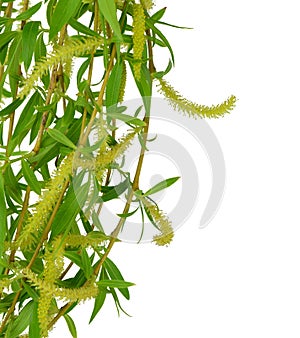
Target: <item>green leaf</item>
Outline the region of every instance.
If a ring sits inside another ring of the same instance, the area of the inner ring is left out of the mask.
[[[106,291],[105,289],[100,287],[99,289],[99,293],[97,297],[95,299],[93,311],[90,319],[89,324],[92,322],[101,309],[104,304],[106,297],[107,292]]]
[[[33,16],[40,8],[42,4],[42,2],[40,2],[35,5],[29,8],[29,9],[22,13],[18,15],[15,19],[16,20],[27,20]]]
[[[22,34],[22,55],[24,63],[25,69],[27,71],[28,71],[32,58],[35,47],[36,42],[39,30],[40,22],[38,21],[32,21],[27,23],[26,23],[23,29]]]
[[[67,314],[65,314],[64,317],[65,319],[70,332],[73,338],[77,338],[77,333],[76,326],[72,318]]]
[[[120,62],[115,64],[112,70],[107,84],[106,97],[106,107],[110,107],[118,103],[119,94],[120,90],[122,76],[123,68],[123,64],[124,63]]]
[[[106,202],[119,197],[122,193],[128,189],[130,183],[128,179],[125,179],[124,181],[117,185],[112,187],[108,187],[111,188],[100,197],[99,198],[101,202]]]
[[[23,109],[16,126],[14,131],[13,138],[14,138],[18,137],[20,133],[21,134],[25,133],[24,137],[30,129],[35,120],[34,113],[36,104],[37,105],[40,103],[41,99],[39,92],[35,92],[30,98]],[[13,102],[15,102],[21,99],[19,99],[18,99]],[[17,103],[20,104],[24,101],[21,100],[21,103]],[[20,142],[24,139],[21,139]]]
[[[5,193],[10,197],[15,200],[18,204],[22,205],[23,201],[22,200],[22,194],[21,189],[13,171],[11,165],[10,165],[8,166],[7,166],[4,174],[5,182]]]
[[[7,106],[4,109],[0,110],[0,117],[7,116],[5,115],[9,115],[14,112],[15,112],[16,109],[23,103],[24,99],[21,99],[19,98],[15,100]]]
[[[34,308],[34,303],[35,302],[31,301],[25,305],[13,323],[10,330],[11,334],[11,338],[17,338],[29,325],[31,321],[32,316],[32,312]]]
[[[122,36],[119,23],[117,19],[115,1],[113,0],[98,0],[99,8],[101,12],[112,28],[115,34],[119,41],[122,41]]]
[[[51,41],[61,29],[71,18],[74,15],[78,8],[81,3],[81,0],[58,0],[57,4],[56,5],[51,19],[49,35],[49,40]]]
[[[108,287],[121,289],[131,287],[129,286],[133,286],[136,284],[122,280],[101,280],[97,282],[97,285],[103,287]]]
[[[57,142],[61,143],[70,148],[76,150],[77,148],[70,139],[59,130],[57,129],[52,129],[48,128],[47,131],[50,137],[57,141]]]
[[[146,125],[143,121],[137,118],[130,116],[131,115],[122,114],[112,111],[108,111],[107,114],[110,118],[115,119],[117,119],[129,124],[130,124],[142,127]]]
[[[47,52],[46,46],[44,42],[43,35],[44,34],[40,34],[37,39],[35,47],[35,51],[34,55],[35,59],[36,62],[40,60],[41,58],[46,56]]]
[[[64,254],[64,256],[83,270],[82,263],[82,261],[76,250],[76,252],[72,251],[66,251]]]
[[[35,290],[34,290],[32,286],[28,284],[25,280],[21,279],[21,283],[23,286],[25,290],[32,299],[36,302],[38,302],[39,298],[39,296]]]
[[[139,207],[137,207],[134,211],[130,212],[123,214],[125,213],[121,214],[118,214],[116,215],[122,218],[127,218],[131,216],[136,213],[139,209]]]
[[[81,261],[84,273],[86,278],[89,279],[91,276],[93,272],[93,270],[92,266],[91,261],[86,250],[84,249],[82,249],[81,254]]]
[[[162,32],[156,27],[152,21],[152,18],[146,18],[146,23],[148,27],[152,30],[154,34],[157,34],[161,40],[165,43],[170,52],[173,64],[174,64],[175,60],[173,51],[171,46],[169,42]]]
[[[10,87],[13,98],[14,97],[16,96],[19,82],[20,78],[19,75],[19,69],[21,56],[22,44],[22,37],[19,33],[15,38],[10,46],[8,56],[8,64],[7,71],[8,69]]]
[[[10,42],[18,33],[15,31],[7,31],[9,32],[5,32],[1,34],[0,35],[0,49],[2,48]]]
[[[144,195],[144,196],[148,196],[152,194],[154,194],[174,184],[180,177],[174,177],[162,181],[157,184],[147,191]]]
[[[114,280],[120,280],[124,281],[124,279],[121,273],[118,268],[114,263],[113,261],[108,258],[107,257],[103,265],[109,275],[110,278]],[[130,299],[129,289],[125,288],[118,289],[124,297],[128,300]]]
[[[26,181],[32,190],[38,194],[39,196],[41,193],[41,188],[39,183],[33,171],[30,167],[27,161],[22,159],[21,161],[22,171],[23,174]]]
[[[86,26],[79,22],[73,18],[72,17],[69,21],[69,25],[77,31],[83,34],[99,37],[99,34]]]
[[[167,8],[168,7],[165,7],[161,9],[151,16],[151,18],[152,20],[157,22],[158,21],[162,18],[165,13],[165,12]]]
[[[4,250],[4,243],[6,238],[7,230],[7,223],[6,206],[5,197],[4,182],[4,178],[2,174],[2,170],[0,168],[0,211],[1,209],[0,216],[0,257],[2,257]]]
[[[32,313],[32,317],[30,322],[29,331],[29,338],[33,338],[40,337],[40,330],[38,318],[38,301],[34,302],[34,305]]]
[[[76,217],[79,213],[82,207],[87,199],[89,190],[89,184],[86,184],[79,188],[76,188],[76,193],[74,190],[73,183],[68,191],[64,200],[56,216],[52,225],[52,229],[51,238],[53,238],[63,233],[67,233],[72,225]]]
[[[170,61],[172,60],[170,60],[167,67],[165,71],[162,71],[154,73],[153,76],[158,79],[162,78],[163,77],[167,74],[169,73],[173,66],[172,62]]]

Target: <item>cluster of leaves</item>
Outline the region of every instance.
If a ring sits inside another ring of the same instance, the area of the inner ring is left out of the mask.
[[[125,281],[117,266],[107,257],[128,217],[140,209],[143,220],[145,214],[157,229],[157,234],[153,239],[157,245],[168,245],[173,237],[172,227],[167,217],[149,196],[174,183],[178,178],[171,178],[142,193],[139,187],[139,179],[146,146],[153,82],[157,81],[158,88],[179,110],[201,117],[220,117],[233,108],[235,101],[234,96],[219,106],[207,107],[195,104],[183,98],[163,78],[172,68],[174,61],[173,51],[161,28],[168,23],[162,21],[166,8],[153,12],[153,1],[113,0],[64,0],[24,1],[20,4],[12,0],[1,0],[0,5],[0,224],[0,312],[2,316],[0,337],[45,337],[61,317],[65,318],[72,336],[76,337],[76,328],[69,312],[83,300],[94,298],[94,307],[90,321],[94,319],[103,305],[108,294],[112,296],[118,310],[122,310],[119,295],[129,299],[128,287],[134,284]],[[105,234],[101,225],[97,222],[101,207],[94,211],[91,206],[118,198],[126,193],[127,203],[112,234]],[[134,138],[138,138],[141,144],[139,161],[134,178],[122,171],[117,159],[122,156]],[[123,106],[128,68],[143,100],[143,108],[127,114]],[[170,61],[165,70],[157,72],[154,63],[153,47],[168,49]],[[91,179],[96,188],[91,196],[89,181],[85,184],[84,171],[78,172],[84,165],[93,172]],[[119,172],[124,179],[118,186],[109,186],[113,171]],[[127,125],[129,131],[119,138],[116,124],[118,120]],[[91,145],[89,135],[97,126],[98,142]],[[131,201],[139,200],[139,208],[131,212]],[[84,210],[87,200],[92,214],[90,218]],[[95,65],[103,64],[102,70],[95,71]]]

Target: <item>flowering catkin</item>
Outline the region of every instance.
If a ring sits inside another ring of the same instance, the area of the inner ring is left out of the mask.
[[[144,48],[145,40],[145,18],[144,9],[142,5],[140,4],[133,4],[133,57],[135,62],[133,65],[133,70],[135,75],[137,79],[140,79],[141,73],[141,68],[142,56]]]
[[[186,114],[191,117],[212,118],[216,118],[223,117],[226,113],[230,113],[230,112],[235,106],[236,101],[236,97],[232,96],[222,103],[218,105],[214,105],[210,107],[204,105],[200,105],[196,103],[190,101],[185,98],[178,92],[168,83],[163,79],[158,79],[159,82],[158,87],[158,91],[165,96],[170,103],[173,108]]]
[[[118,102],[123,102],[124,98],[126,85],[127,75],[126,64],[124,60],[122,63],[122,69],[121,80],[119,94]]]
[[[146,209],[153,219],[153,220],[157,225],[160,231],[160,234],[154,236],[153,238],[153,242],[154,242],[159,246],[165,246],[169,244],[170,244],[173,239],[174,235],[173,229],[170,221],[168,218],[157,206],[146,199],[143,199],[143,202]]]
[[[108,166],[110,164],[113,162],[127,150],[131,143],[136,133],[137,132],[132,132],[122,137],[117,144],[113,146],[108,150],[99,153],[96,159],[96,177],[101,180],[101,178],[105,170]]]
[[[54,175],[47,184],[45,189],[35,207],[33,214],[29,217],[28,221],[16,243],[16,246],[24,249],[34,245],[36,243],[37,237],[46,225],[56,203],[60,196],[62,187],[68,179],[72,172],[72,168],[74,153],[72,153],[67,156],[58,169]]]
[[[53,297],[59,298],[61,300],[73,302],[78,301],[83,301],[91,298],[95,298],[98,294],[99,290],[95,282],[94,278],[83,286],[78,288],[65,288],[59,287],[54,284],[46,282],[37,276],[32,270],[26,268],[22,270],[22,275],[28,279],[34,286],[38,287],[39,290],[48,294],[48,298],[53,299],[49,295]]]
[[[94,37],[87,37],[80,39],[70,39],[62,46],[57,47],[53,52],[47,55],[47,57],[42,58],[41,61],[37,62],[32,72],[29,76],[24,82],[23,87],[19,95],[20,98],[23,98],[28,95],[33,88],[38,79],[47,73],[48,69],[61,63],[68,63],[74,57],[81,55],[92,52],[96,48],[103,43],[103,39]]]
[[[54,284],[56,280],[60,275],[63,270],[64,264],[63,258],[64,256],[64,244],[62,240],[61,236],[54,239],[52,243],[46,247],[45,256],[44,254],[45,265],[43,275],[43,281],[45,285],[49,285],[49,288],[55,288]],[[42,337],[48,337],[48,315],[51,304],[52,299],[49,295],[48,289],[41,288],[38,306],[38,318]]]

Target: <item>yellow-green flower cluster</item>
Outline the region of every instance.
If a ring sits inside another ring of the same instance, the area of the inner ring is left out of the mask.
[[[70,153],[66,158],[61,164],[59,168],[54,175],[47,184],[46,187],[41,196],[40,199],[36,205],[33,214],[29,217],[28,221],[16,243],[16,247],[26,248],[31,246],[35,244],[36,238],[42,230],[46,225],[54,207],[61,193],[61,189],[66,182],[69,178],[72,173],[72,169],[74,153]]]
[[[173,239],[174,235],[173,229],[170,221],[166,215],[154,204],[153,204],[148,200],[144,199],[143,202],[147,210],[159,228],[160,232],[160,234],[154,236],[153,238],[153,242],[154,242],[159,246],[165,246],[169,244],[170,244]]]
[[[56,279],[58,278],[63,270],[64,264],[63,258],[64,256],[64,244],[61,237],[59,236],[47,247],[45,253],[44,258],[45,262],[45,266],[43,274],[44,279],[43,282],[46,285],[53,286],[48,288],[55,288],[54,284]],[[40,296],[38,306],[38,317],[41,333],[43,337],[47,337],[48,335],[49,309],[51,305],[52,295],[49,298],[49,290],[41,288],[40,291]]]
[[[65,245],[60,235],[58,237],[54,239],[52,243],[46,248],[44,257],[45,263],[45,267],[43,275],[45,281],[50,283],[54,283],[56,279],[60,276],[63,270],[64,266],[64,260],[63,262]]]
[[[196,103],[190,101],[185,98],[169,84],[163,79],[159,79],[158,91],[166,97],[170,103],[173,108],[177,110],[187,114],[188,116],[206,118],[216,118],[223,117],[226,113],[230,113],[230,112],[235,106],[236,100],[236,96],[230,96],[227,100],[220,104],[211,106],[200,105]]]
[[[46,74],[49,68],[56,66],[60,63],[66,63],[74,57],[83,55],[92,52],[96,48],[103,43],[103,38],[93,37],[88,37],[80,39],[70,39],[62,46],[57,47],[54,52],[50,54],[37,63],[28,78],[24,81],[23,88],[19,94],[19,97],[22,98],[26,97],[34,87],[39,78]]]
[[[66,237],[66,246],[76,248],[80,247],[82,248],[93,247],[97,247],[102,244],[109,238],[99,233],[99,235],[97,236],[91,236],[90,234],[84,235],[71,234]]]
[[[145,17],[143,5],[139,4],[133,4],[133,55],[135,62],[133,66],[134,73],[137,79],[140,79],[141,73],[141,64],[145,41]]]
[[[126,64],[124,60],[122,63],[123,69],[122,67],[122,71],[120,87],[118,102],[123,102],[125,94],[126,82],[127,78],[127,75]]]
[[[141,0],[141,4],[142,4],[145,10],[151,10],[153,8],[154,4],[155,3],[151,0]]]
[[[107,150],[99,153],[96,159],[96,177],[99,179],[97,180],[101,179],[106,168],[112,163],[127,150],[131,143],[136,133],[137,132],[131,132],[121,138],[118,143]]]
[[[79,301],[84,301],[88,299],[97,297],[99,289],[95,282],[94,277],[90,282],[83,286],[78,288],[67,288],[57,287],[56,285],[47,282],[38,277],[34,272],[27,268],[22,270],[22,275],[28,279],[34,286],[38,287],[38,289],[48,295],[48,298],[52,299],[54,297],[60,300],[68,301],[72,302]]]

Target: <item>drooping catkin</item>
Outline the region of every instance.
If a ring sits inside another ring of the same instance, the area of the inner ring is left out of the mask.
[[[117,144],[112,146],[111,148],[102,152],[99,152],[96,159],[96,176],[98,179],[101,178],[104,172],[111,163],[112,163],[127,150],[136,134],[135,130],[134,132],[129,133],[121,138]]]
[[[142,58],[145,42],[145,16],[144,9],[142,4],[133,4],[133,57],[135,62],[133,65],[133,70],[136,77],[139,80],[141,76],[141,68]]]
[[[64,244],[60,235],[59,237],[55,238],[51,244],[46,247],[45,256],[44,254],[45,265],[43,275],[43,281],[45,285],[49,285],[48,288],[55,289],[55,280],[59,277],[63,270],[64,264],[63,257],[64,259]],[[48,337],[48,324],[49,310],[51,305],[52,297],[49,297],[49,290],[41,288],[38,306],[38,319],[42,337]]]
[[[122,71],[120,87],[119,94],[118,102],[123,102],[125,94],[126,83],[127,79],[127,73],[126,64],[124,60],[122,63]]]
[[[24,249],[33,246],[36,242],[40,233],[46,225],[56,203],[61,193],[61,189],[69,178],[72,173],[72,168],[74,153],[70,153],[64,160],[59,167],[54,175],[46,185],[45,189],[42,194],[34,209],[33,214],[29,217],[27,222],[15,245],[17,247]]]
[[[200,105],[186,99],[168,83],[162,78],[158,80],[158,91],[166,97],[172,107],[176,110],[181,111],[191,117],[212,118],[216,118],[223,117],[226,113],[230,113],[235,106],[236,100],[236,96],[230,96],[227,100],[220,104],[211,106]]]
[[[159,246],[165,246],[170,244],[173,239],[174,235],[173,229],[171,223],[171,222],[163,211],[161,210],[154,204],[148,200],[147,199],[143,199],[143,203],[148,212],[151,216],[153,220],[158,227],[160,231],[160,234],[154,236],[153,238],[153,242]]]
[[[49,68],[56,66],[60,63],[66,63],[74,57],[83,55],[84,54],[92,52],[96,48],[103,43],[103,38],[93,37],[85,37],[87,38],[75,39],[68,39],[63,46],[58,46],[53,52],[49,54],[44,58],[37,62],[34,68],[28,78],[24,81],[22,90],[20,92],[18,97],[22,98],[26,97],[34,87],[39,78],[46,74]]]

